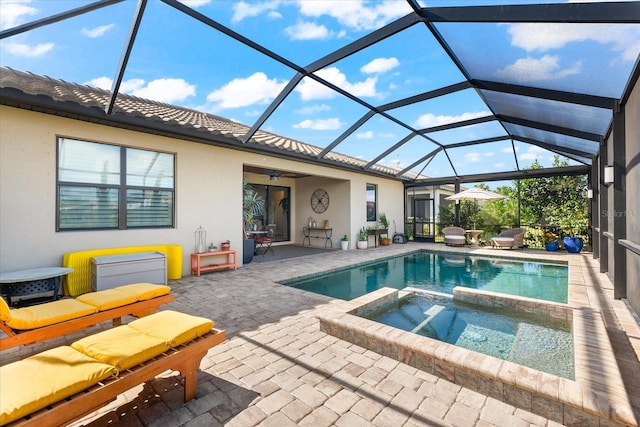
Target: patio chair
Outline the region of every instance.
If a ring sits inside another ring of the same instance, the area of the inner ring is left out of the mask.
[[[502,231],[498,236],[491,239],[493,248],[521,248],[524,246],[523,241],[526,230],[522,228],[514,228]]]
[[[271,252],[274,257],[275,253],[272,246],[273,240],[275,234],[275,230],[276,224],[268,224],[266,228],[267,234],[257,238],[256,241],[256,248],[255,253],[260,254],[264,256],[267,252]]]
[[[463,246],[466,244],[465,231],[462,227],[445,227],[442,231],[444,237],[444,241],[445,245],[454,246]]]

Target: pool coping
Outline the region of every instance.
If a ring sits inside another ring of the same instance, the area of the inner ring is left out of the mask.
[[[462,292],[468,298],[494,299],[502,304],[506,298],[521,308],[529,307],[535,311],[565,313],[573,325],[575,380],[570,380],[407,332],[359,317],[354,314],[361,305],[372,309],[398,297],[398,289],[378,290],[350,301],[340,301],[318,315],[321,330],[332,335],[389,357],[499,400],[565,424],[598,425],[614,423],[620,425],[638,426],[626,390],[615,385],[623,383],[601,312],[589,306],[583,271],[579,257],[565,257],[553,261],[566,262],[569,268],[569,281],[568,304],[556,303],[521,297],[506,297],[502,294],[465,288]],[[532,257],[527,254],[525,260],[546,262],[550,260],[540,257]]]

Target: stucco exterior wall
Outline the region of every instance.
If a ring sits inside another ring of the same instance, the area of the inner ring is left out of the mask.
[[[626,162],[626,224],[626,239],[640,246],[640,197],[637,197],[640,193],[640,82],[637,82],[625,107],[625,138],[626,144],[625,148]],[[640,314],[640,255],[627,249],[627,272],[627,298],[636,312]]]
[[[0,106],[0,247],[0,272],[59,265],[65,252],[100,248],[169,243],[183,245],[183,274],[189,274],[189,254],[194,250],[196,229],[201,226],[207,230],[207,242],[217,243],[228,239],[242,261],[242,198],[243,164],[302,173],[312,176],[297,180],[279,180],[278,185],[291,186],[291,232],[295,243],[302,242],[302,227],[310,215],[322,219],[330,219],[334,231],[334,248],[343,233],[355,239],[356,231],[365,223],[365,186],[367,182],[378,184],[378,210],[401,224],[403,216],[403,187],[401,182],[310,164],[126,130],[8,107]],[[171,152],[176,154],[176,227],[167,229],[55,232],[56,204],[56,136]],[[327,213],[320,215],[311,212],[310,195],[318,187],[324,188],[330,193],[331,203]]]

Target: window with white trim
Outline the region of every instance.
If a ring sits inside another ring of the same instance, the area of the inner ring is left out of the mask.
[[[60,137],[57,143],[57,212],[56,231],[81,230],[147,228],[165,228],[174,226],[175,170],[175,154],[71,139]]]
[[[377,221],[377,185],[368,183],[366,185],[366,220],[370,222],[371,221]]]

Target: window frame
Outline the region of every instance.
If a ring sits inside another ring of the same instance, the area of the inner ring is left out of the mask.
[[[378,214],[377,209],[377,205],[378,185],[370,183],[366,183],[365,199],[366,203],[366,222],[373,222],[377,221]],[[370,191],[373,191],[373,200],[371,203],[369,200],[369,195]],[[370,212],[369,204],[372,203],[373,207],[372,212]],[[372,215],[369,214],[372,213]]]
[[[55,224],[56,232],[82,231],[160,229],[175,228],[176,220],[176,180],[177,158],[176,153],[153,149],[129,146],[63,136],[56,136],[56,203]],[[114,147],[118,149],[119,169],[119,179],[117,184],[109,183],[101,183],[78,181],[65,181],[60,179],[61,172],[60,146],[64,140],[70,140],[82,143],[95,144],[103,146]],[[61,213],[61,190],[72,187],[96,189],[106,188],[117,190],[117,226],[108,226],[75,227],[71,228],[62,226],[61,221],[63,217]],[[140,186],[142,185],[127,184],[127,150],[137,150],[160,154],[165,154],[171,156],[172,178],[171,183],[172,187]],[[169,224],[141,225],[133,226],[127,224],[129,211],[127,206],[129,201],[128,194],[129,190],[155,191],[165,193],[170,193],[170,205],[166,209],[171,216]]]

